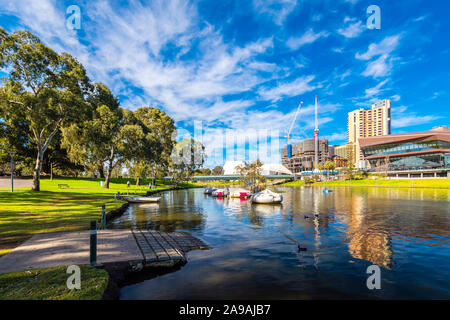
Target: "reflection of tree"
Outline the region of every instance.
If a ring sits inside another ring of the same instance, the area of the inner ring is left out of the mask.
[[[156,230],[167,232],[182,230],[201,230],[205,228],[206,218],[201,207],[196,203],[196,197],[189,196],[189,191],[183,190],[166,192],[160,204],[153,206],[130,205],[129,214],[120,218],[120,221],[116,221],[113,227],[121,227],[119,228],[129,227]]]

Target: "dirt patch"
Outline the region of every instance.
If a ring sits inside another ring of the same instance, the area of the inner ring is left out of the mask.
[[[33,183],[32,181],[23,179],[14,179],[14,188],[19,188],[32,187]],[[9,189],[11,186],[11,181],[10,177],[0,177],[0,189]]]

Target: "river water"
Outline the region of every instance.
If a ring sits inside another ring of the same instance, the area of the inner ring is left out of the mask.
[[[132,205],[122,216],[111,223],[109,228],[145,228],[163,231],[187,231],[212,246],[211,250],[189,252],[187,264],[177,271],[121,288],[121,299],[331,299],[335,298],[352,299],[450,299],[450,191],[445,189],[333,188],[333,192],[324,194],[320,187],[301,187],[297,188],[281,188],[274,190],[283,193],[284,200],[282,205],[260,205],[239,199],[218,199],[204,195],[202,189],[179,190],[163,193],[160,204],[142,205]],[[381,289],[369,290],[366,283],[368,278],[367,267],[375,264],[380,267]],[[298,244],[307,250],[298,251]]]

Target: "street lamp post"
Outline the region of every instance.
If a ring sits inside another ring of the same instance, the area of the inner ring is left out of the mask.
[[[11,192],[14,192],[14,180],[13,182],[14,174],[14,156],[15,152],[12,151],[10,152],[9,153],[11,157]]]

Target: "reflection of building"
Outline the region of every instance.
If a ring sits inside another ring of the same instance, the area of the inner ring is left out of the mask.
[[[287,157],[287,147],[281,148],[281,152],[282,164],[290,170],[295,173],[303,171],[310,171],[314,169],[314,160],[315,156],[314,139],[306,139],[298,143],[292,145],[292,157],[290,158]],[[332,158],[333,154],[330,150],[327,140],[321,139],[323,140],[319,140],[318,161],[320,163],[324,163]]]
[[[387,136],[363,138],[359,139],[360,146],[366,160],[368,160],[372,171],[392,171],[397,172],[415,170],[422,170],[418,174],[422,175],[428,171],[435,176],[446,176],[450,171],[450,128],[446,127],[438,127],[429,131],[391,135]]]
[[[362,196],[356,195],[352,198],[351,211],[349,212],[348,231],[347,236],[349,240],[348,246],[350,254],[355,258],[365,260],[386,268],[390,268],[392,264],[392,260],[393,252],[391,246],[391,238],[388,227],[383,228],[383,224],[376,224],[376,228],[371,228],[371,223],[370,219],[374,218],[367,213],[368,202],[367,204],[368,198]]]
[[[391,100],[385,99],[374,104],[371,109],[367,110],[361,109],[348,113],[348,143],[353,144],[354,148],[353,153],[354,153],[355,161],[357,162],[363,159],[358,142],[359,138],[379,136],[383,136],[391,134]]]

